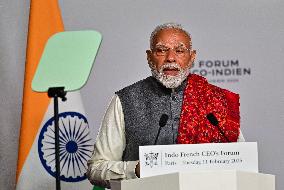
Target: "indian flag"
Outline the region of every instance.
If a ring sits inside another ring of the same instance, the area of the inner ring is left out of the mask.
[[[16,190],[23,190],[55,189],[55,139],[54,130],[53,101],[48,98],[47,93],[37,93],[32,91],[31,87],[31,83],[45,45],[49,37],[56,33],[64,30],[63,24],[57,0],[31,0],[27,52],[25,76],[24,93],[22,113],[22,120],[19,146]],[[87,169],[87,160],[91,157],[94,141],[90,134],[90,129],[79,91],[75,92],[67,92],[67,102],[59,102],[59,115],[60,145],[61,189],[101,189],[92,186],[87,179],[85,174]]]

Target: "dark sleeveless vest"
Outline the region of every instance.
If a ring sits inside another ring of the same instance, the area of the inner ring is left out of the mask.
[[[156,143],[160,145],[172,144],[176,144],[177,137],[184,89],[186,85],[186,81],[183,82],[178,88],[173,91],[166,88],[153,77],[149,77],[125,88],[115,93],[119,96],[122,106],[124,115],[125,127],[126,146],[123,155],[123,161],[139,160],[139,146],[148,145],[153,145],[159,129],[159,122],[162,115],[167,114],[169,119],[164,127],[162,127]]]

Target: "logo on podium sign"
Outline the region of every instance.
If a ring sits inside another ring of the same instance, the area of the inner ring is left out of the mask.
[[[150,153],[146,153],[144,154],[145,160],[145,166],[150,166],[152,169],[153,167],[158,165],[158,161],[159,153],[155,152],[155,153],[151,151]]]

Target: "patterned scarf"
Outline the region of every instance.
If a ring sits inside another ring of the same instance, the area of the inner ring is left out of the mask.
[[[179,144],[213,143],[226,142],[237,142],[240,131],[239,95],[212,85],[207,82],[205,78],[194,74],[191,74],[188,79],[187,85],[184,92],[183,102],[180,120],[179,133],[177,140]],[[213,119],[217,120],[218,126],[212,124],[213,122],[206,118],[213,115]]]

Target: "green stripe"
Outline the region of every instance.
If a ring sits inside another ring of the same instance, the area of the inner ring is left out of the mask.
[[[94,185],[92,190],[104,190],[106,189],[98,186],[96,186]]]

